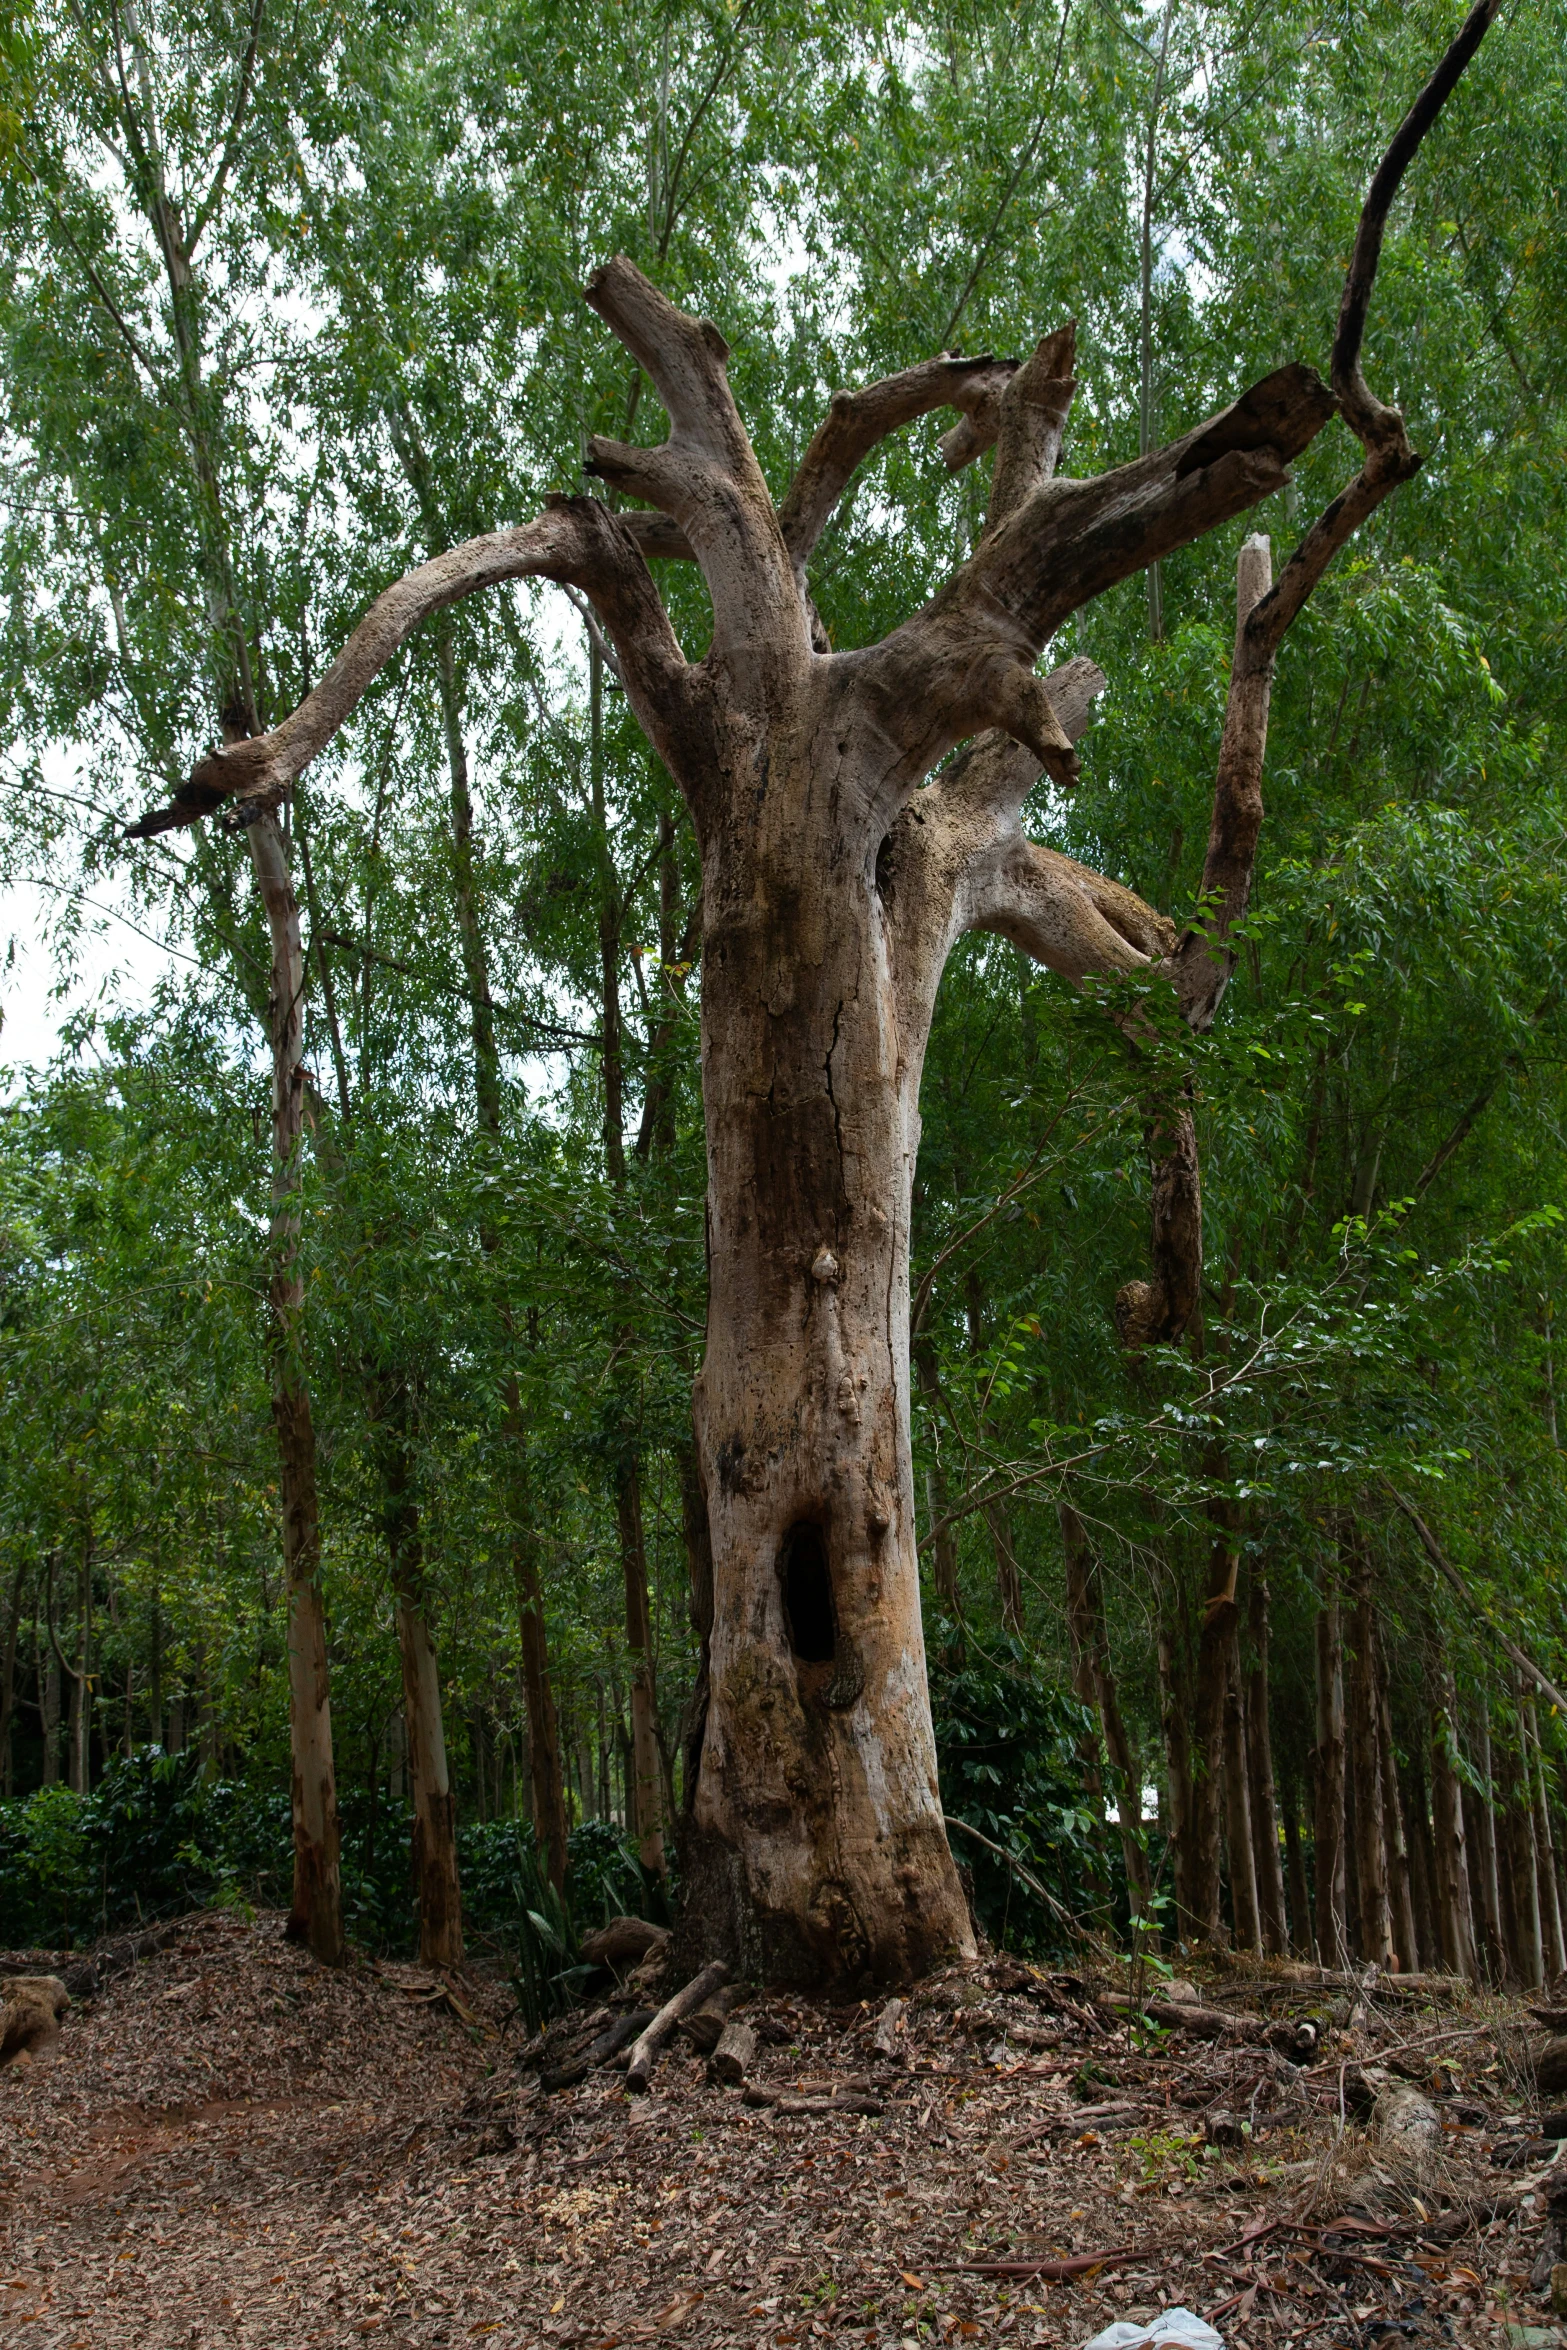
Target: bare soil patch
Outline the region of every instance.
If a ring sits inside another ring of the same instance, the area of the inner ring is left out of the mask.
[[[672,2043],[640,2099],[611,2068],[550,2094],[538,2079],[605,2028],[598,2010],[523,2048],[506,1983],[473,1974],[446,1988],[411,1966],[324,1970],[281,1939],[279,1919],[208,1915],[112,1976],[67,2017],[57,2062],[0,2074],[0,2338],[52,2350],[183,2350],[184,2345],[559,2345],[598,2350],[621,2344],[1022,2343],[1074,2349],[1105,2325],[1180,2303],[1209,2317],[1234,2350],[1358,2350],[1407,2344],[1567,2344],[1549,2308],[1549,2271],[1567,2180],[1527,2082],[1527,2012],[1448,1987],[1310,1983],[1281,1969],[1227,1972],[1202,1984],[1208,2039],[1172,2021],[1150,2036],[1110,2003],[1129,1983],[1112,1965],[1070,1976],[992,1960],[921,1985],[892,2031],[879,2004],[835,2009],[759,1995],[738,2010],[759,2036],[749,2084],[720,2087],[684,2041]],[[1431,2099],[1437,2135],[1387,2119],[1407,2086]],[[1304,2067],[1278,2046],[1308,2022],[1320,2043]]]

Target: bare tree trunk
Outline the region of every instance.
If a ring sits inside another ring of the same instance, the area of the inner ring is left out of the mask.
[[[566,1877],[568,1833],[558,1720],[548,1666],[537,1536],[525,1523],[513,1528],[513,1556],[526,1714],[529,1799],[537,1847],[550,1883],[560,1890]]]
[[[1237,1670],[1235,1589],[1239,1563],[1238,1537],[1229,1503],[1209,1501],[1209,1515],[1218,1528],[1212,1541],[1203,1623],[1198,1637],[1193,1697],[1192,1828],[1190,1858],[1194,1930],[1202,1940],[1223,1941],[1221,1908],[1222,1824],[1226,1810],[1225,1727],[1226,1706],[1232,1680]]]
[[[1510,1775],[1509,1799],[1506,1808],[1507,1837],[1515,1926],[1515,1961],[1521,1982],[1529,1989],[1537,1988],[1544,1982],[1544,1952],[1542,1914],[1529,1757],[1523,1708],[1521,1679],[1515,1667],[1513,1674],[1513,1719],[1517,1748]]]
[[[1537,1707],[1531,1695],[1523,1707],[1526,1738],[1525,1752],[1529,1765],[1533,1806],[1544,1963],[1551,1980],[1567,1971],[1567,1952],[1558,1889],[1555,1846],[1550,1813],[1547,1766],[1539,1735]]]
[[[1391,1966],[1393,1954],[1382,1801],[1382,1760],[1379,1741],[1375,1648],[1375,1614],[1368,1563],[1360,1545],[1351,1538],[1350,1572],[1353,1607],[1350,1621],[1351,1655],[1349,1726],[1354,1785],[1355,1872],[1359,1896],[1359,1956],[1384,1968]]]
[[[429,1628],[422,1537],[406,1421],[407,1397],[400,1389],[387,1399],[382,1465],[386,1522],[402,1677],[410,1795],[413,1807],[412,1862],[419,1917],[421,1962],[436,1968],[460,1968],[464,1955],[460,1886],[457,1864],[455,1802],[447,1756],[437,1659]]]
[[[68,1667],[70,1686],[68,1726],[68,1783],[73,1794],[86,1795],[90,1787],[88,1741],[90,1712],[87,1701],[91,1656],[91,1540],[84,1543],[78,1579],[76,1663]]]
[[[1056,1502],[1062,1530],[1062,1552],[1067,1560],[1067,1610],[1081,1682],[1077,1692],[1096,1708],[1116,1791],[1116,1816],[1121,1823],[1121,1847],[1133,1916],[1146,1919],[1154,1886],[1142,1834],[1142,1777],[1121,1709],[1121,1699],[1109,1653],[1109,1630],[1104,1622],[1104,1592],[1099,1587],[1099,1568],[1085,1525],[1070,1502]]]
[[[1313,1758],[1314,1800],[1314,1847],[1316,1886],[1315,1933],[1320,1964],[1336,1969],[1348,1963],[1346,1907],[1345,1732],[1340,1611],[1336,1591],[1322,1600],[1315,1619],[1316,1659],[1316,1745]]]
[[[46,1641],[38,1650],[39,1708],[43,1742],[42,1783],[46,1787],[58,1785],[60,1776],[60,1748],[61,1680],[59,1664],[54,1650],[52,1623]],[[52,1601],[52,1578],[48,1586]]]
[[[1250,1574],[1248,1623],[1253,1662],[1246,1683],[1247,1768],[1262,1947],[1268,1955],[1283,1955],[1287,1948],[1284,1887],[1271,1734],[1269,1678],[1270,1624],[1270,1594],[1266,1573],[1255,1567]]]
[[[1021,1577],[1013,1543],[1010,1514],[1004,1502],[986,1504],[983,1514],[991,1538],[996,1564],[997,1603],[1004,1627],[1015,1636],[1021,1636],[1023,1629],[1023,1601]]]
[[[677,1447],[677,1463],[680,1475],[683,1537],[687,1556],[689,1620],[697,1641],[697,1670],[681,1736],[682,1766],[681,1827],[689,1820],[698,1781],[710,1694],[710,1651],[714,1609],[713,1560],[706,1499],[695,1445],[688,1442]]]
[[[1098,1563],[1079,1514],[1065,1499],[1057,1504],[1065,1558],[1068,1614],[1073,1637],[1078,1693],[1096,1708],[1112,1773],[1132,1916],[1146,1918],[1153,1886],[1142,1831],[1141,1775],[1122,1713],[1110,1655]]]
[[[1379,1623],[1374,1626],[1374,1660],[1385,1857],[1392,1934],[1400,1968],[1407,1973],[1419,1970],[1420,1957],[1413,1902],[1411,1867],[1393,1732],[1389,1677],[1382,1629]]]
[[[22,1606],[27,1569],[25,1564],[17,1567],[13,1580],[10,1606],[7,1615],[0,1668],[0,1794],[9,1799],[13,1791],[13,1724],[16,1688],[16,1664]]]
[[[1477,1980],[1477,1971],[1463,1812],[1456,1762],[1457,1744],[1456,1707],[1451,1676],[1444,1663],[1438,1671],[1438,1690],[1432,1713],[1433,1840],[1439,1929],[1443,1961],[1449,1971],[1467,1980]]]
[[[913,1366],[930,1409],[933,1435],[933,1455],[927,1470],[927,1507],[934,1529],[934,1582],[936,1594],[944,1610],[955,1618],[960,1612],[956,1534],[946,1520],[948,1500],[946,1480],[935,1435],[941,1388],[934,1349],[928,1337],[922,1334],[913,1341]]]
[[[1174,1630],[1165,1616],[1161,1614],[1157,1642],[1162,1740],[1166,1765],[1166,1817],[1162,1819],[1169,1847],[1172,1879],[1179,1931],[1183,1936],[1192,1930],[1190,1851],[1192,1803],[1190,1743],[1188,1719],[1178,1668]]]
[[[1301,1830],[1301,1803],[1299,1787],[1290,1783],[1285,1792],[1283,1823],[1287,1874],[1291,1953],[1302,1959],[1309,1959],[1313,1946],[1312,1915]]]
[[[634,1777],[632,1796],[633,1825],[643,1866],[661,1876],[665,1873],[659,1750],[655,1712],[650,1615],[639,1474],[634,1456],[627,1455],[617,1464],[616,1507],[624,1582],[626,1635],[631,1679],[632,1752]]]
[[[1486,1971],[1494,1983],[1502,1984],[1508,1976],[1508,1936],[1504,1924],[1496,1824],[1496,1801],[1488,1695],[1482,1688],[1477,1706],[1474,1757],[1482,1792],[1463,1789],[1463,1809],[1467,1826],[1478,1957],[1483,1954]]]
[[[1253,1826],[1250,1807],[1249,1764],[1245,1695],[1237,1657],[1232,1656],[1224,1719],[1225,1796],[1234,1944],[1237,1949],[1260,1956],[1263,1946]]]
[[[1403,1777],[1403,1811],[1408,1842],[1410,1887],[1416,1930],[1417,1966],[1435,1966],[1441,1958],[1441,1945],[1435,1891],[1435,1867],[1428,1807],[1424,1739],[1415,1741]]]
[[[303,1104],[303,970],[299,920],[281,827],[275,815],[261,810],[247,826],[247,839],[272,945],[268,1022],[272,1057],[271,1329],[272,1409],[278,1445],[284,1558],[287,1584],[294,1881],[288,1932],[327,1965],[340,1963],[344,1954],[340,1882],[340,1843],[333,1759],[325,1620],[320,1581],[320,1547],[314,1426],[303,1360],[305,1291],[300,1259]]]

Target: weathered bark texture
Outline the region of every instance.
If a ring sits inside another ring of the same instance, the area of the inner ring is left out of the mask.
[[[303,1128],[303,970],[299,919],[281,826],[270,811],[254,810],[246,834],[272,946],[268,1022],[272,1062],[272,1162],[270,1260],[272,1407],[278,1445],[284,1558],[287,1584],[294,1879],[288,1932],[327,1964],[343,1958],[339,1832],[333,1760],[325,1618],[320,1582],[320,1545],[314,1428],[303,1362],[304,1284],[300,1262],[300,1156]]]
[[[230,797],[275,806],[412,629],[462,595],[529,574],[568,583],[592,600],[635,715],[688,801],[702,857],[702,1065],[708,1152],[709,1323],[694,1412],[715,1569],[709,1699],[696,1796],[686,1837],[688,1942],[748,1972],[846,1985],[901,1979],[973,1948],[969,1920],[942,1823],[920,1619],[909,1424],[908,1254],[921,1066],[942,966],[964,931],[995,931],[1070,980],[1163,967],[1196,1023],[1216,1009],[1255,854],[1268,688],[1279,641],[1339,546],[1416,462],[1396,414],[1371,400],[1358,369],[1365,310],[1388,206],[1411,155],[1489,21],[1496,0],[1482,0],[1403,126],[1367,197],[1335,339],[1331,391],[1308,367],[1282,366],[1215,417],[1106,475],[1056,478],[1072,393],[1073,329],[1058,329],[1019,366],[942,356],[833,403],[776,507],[732,398],[718,329],[681,314],[623,257],[596,272],[586,299],[645,370],[671,422],[660,447],[592,440],[590,471],[656,513],[632,517],[591,496],[555,499],[537,521],[440,552],[380,596],[314,692],[271,733],[211,753],[138,837],[201,817]],[[1036,664],[1065,619],[1112,586],[1269,498],[1336,408],[1364,443],[1365,463],[1264,594],[1266,551],[1249,547],[1204,884],[1209,918],[1185,939],[1129,891],[1028,840],[1021,811],[1040,770],[1068,789],[1099,674],[1084,660],[1043,678]],[[924,608],[877,645],[832,651],[815,618],[806,576],[813,549],[858,464],[890,431],[945,405],[961,414],[941,449],[954,469],[995,448],[987,522],[972,553]],[[688,663],[653,584],[648,557],[695,558],[714,614],[706,656]],[[1199,1877],[1205,1928],[1214,1925],[1223,1672],[1204,1680]],[[1177,1189],[1156,1325],[1171,1322],[1200,1255],[1194,1156]],[[925,782],[960,743],[966,757]]]

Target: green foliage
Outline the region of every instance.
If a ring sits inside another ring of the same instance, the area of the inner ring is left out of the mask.
[[[954,1628],[947,1627],[949,1649],[936,1651],[931,1687],[943,1801],[949,1819],[964,1821],[1010,1857],[1016,1866],[957,1830],[950,1836],[954,1854],[971,1875],[975,1911],[986,1933],[997,1945],[1028,1953],[1055,1953],[1069,1947],[1075,1931],[1089,1932],[1105,1923],[1119,1861],[1104,1821],[1084,1793],[1083,1752],[1092,1749],[1098,1732],[1090,1711],[1043,1680],[1037,1659],[1020,1641],[1001,1639],[984,1653],[965,1654],[953,1648]]]

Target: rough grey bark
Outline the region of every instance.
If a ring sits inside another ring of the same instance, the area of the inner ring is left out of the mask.
[[[624,258],[596,273],[586,298],[649,376],[672,428],[660,447],[592,440],[589,466],[620,495],[658,510],[638,520],[590,497],[554,500],[538,520],[440,554],[380,596],[315,691],[269,735],[212,753],[138,835],[194,820],[232,797],[275,805],[413,627],[456,597],[527,574],[569,583],[593,601],[636,716],[688,801],[703,861],[702,1064],[708,1151],[709,1323],[694,1413],[715,1565],[709,1705],[687,1847],[687,1939],[745,1971],[847,1985],[901,1979],[972,1949],[971,1927],[942,1824],[920,1618],[909,1428],[908,1251],[921,1067],[942,966],[965,930],[994,930],[1069,979],[1166,965],[1189,1018],[1212,1017],[1255,853],[1268,682],[1279,641],[1334,553],[1414,461],[1397,415],[1370,401],[1357,362],[1385,211],[1411,152],[1493,13],[1484,0],[1394,142],[1363,216],[1335,344],[1332,391],[1307,368],[1287,365],[1173,443],[1096,478],[1055,478],[1073,388],[1071,328],[1049,335],[1021,367],[943,356],[834,402],[776,508],[730,393],[719,331],[680,313]],[[1028,840],[1021,810],[1040,769],[1068,788],[1098,674],[1083,661],[1044,679],[1036,664],[1063,621],[1099,594],[1271,496],[1336,406],[1367,446],[1362,474],[1310,530],[1276,585],[1245,611],[1219,763],[1209,860],[1219,929],[1185,940],[1131,893]],[[924,607],[877,645],[831,651],[816,625],[806,577],[813,547],[857,465],[888,432],[942,405],[961,411],[943,452],[954,468],[995,447],[987,524],[970,556]],[[706,656],[688,663],[654,587],[647,556],[693,557],[703,568],[714,620]],[[949,752],[968,741],[970,755],[927,782]]]

